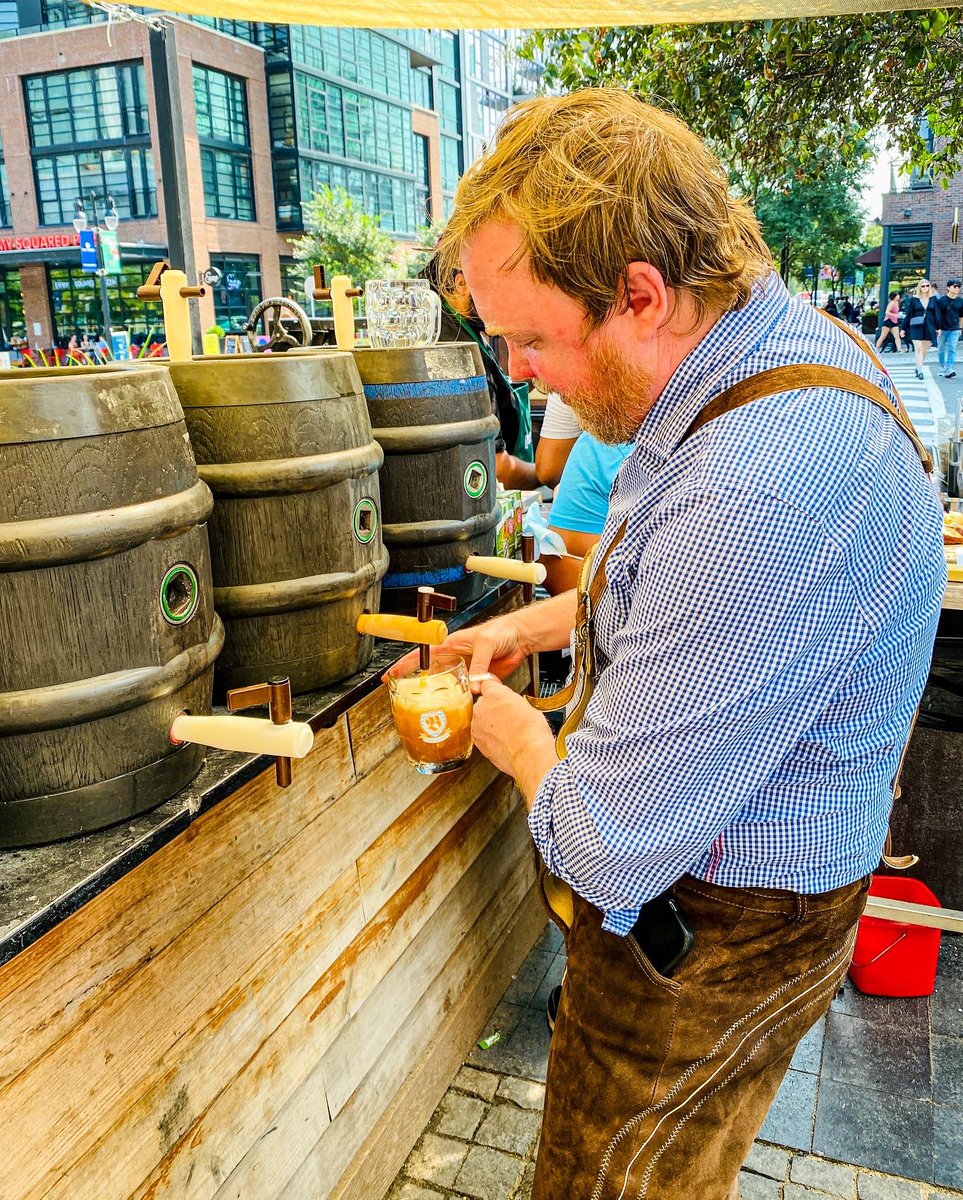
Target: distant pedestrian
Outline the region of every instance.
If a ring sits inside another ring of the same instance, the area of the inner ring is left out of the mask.
[[[913,296],[909,297],[905,318],[908,334],[913,343],[916,365],[916,377],[920,380],[924,379],[923,365],[929,348],[938,341],[937,302],[932,297],[932,286],[929,280],[924,279],[920,281]]]
[[[840,314],[834,297],[830,297],[825,306],[825,312],[830,315],[838,318]]]
[[[961,279],[949,279],[946,285],[946,294],[939,299],[937,306],[939,333],[939,358],[940,374],[948,379],[956,377],[955,365],[957,345],[959,341],[963,316],[963,298],[960,294],[961,286]]]
[[[903,352],[901,325],[900,292],[896,290],[889,293],[889,298],[879,336],[876,343],[877,350],[882,351],[887,340],[892,336],[896,352]]]
[[[847,296],[843,301],[841,312],[843,320],[848,324],[853,324],[855,311],[852,302]]]

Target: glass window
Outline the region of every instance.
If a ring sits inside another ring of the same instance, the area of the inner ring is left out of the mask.
[[[55,340],[64,342],[74,334],[87,333],[93,337],[100,332],[104,325],[99,280],[97,276],[82,271],[78,268],[48,268]],[[141,302],[135,293],[146,281],[152,264],[137,263],[124,265],[118,274],[105,276],[112,328],[126,329],[138,344],[144,340],[163,342],[165,338],[161,304]]]
[[[252,221],[256,219],[253,189],[253,173],[245,81],[237,77],[195,64],[193,70],[198,131],[201,145],[201,159],[206,215],[212,218]]]
[[[280,257],[281,287],[282,295],[293,299],[302,304],[305,304],[304,285],[304,279],[310,274],[310,270],[302,264],[297,263],[292,257]]]
[[[112,65],[95,69],[53,73],[25,77],[24,84],[32,149],[132,139],[150,140],[143,62]]]
[[[239,330],[245,324],[250,313],[263,297],[261,279],[260,260],[258,256],[234,254],[230,255],[210,255],[211,266],[221,271],[223,279],[214,290],[215,322],[227,330]]]
[[[371,214],[380,216],[383,228],[399,235],[414,236],[424,224],[418,193],[418,186],[414,180],[335,163],[302,157],[302,182],[304,199],[309,199],[321,186],[342,187]]]
[[[24,316],[21,280],[19,270],[0,271],[0,349],[5,350],[10,349],[12,339],[14,347],[19,346],[26,338],[26,328]]]
[[[302,224],[300,177],[298,160],[295,156],[275,157],[273,165],[277,223],[279,228],[300,228]]]
[[[25,77],[24,84],[31,146],[42,225],[68,224],[73,218],[77,198],[95,195],[101,202],[112,195],[119,216],[143,218],[156,215],[156,185],[148,122],[143,63],[112,64],[106,67]]]
[[[105,15],[91,10],[84,0],[42,0],[41,10],[43,23],[45,27],[55,28],[88,24],[105,19]]]
[[[410,109],[345,88],[304,72],[297,72],[295,78],[298,138],[301,149],[350,159],[415,176],[415,151]]]

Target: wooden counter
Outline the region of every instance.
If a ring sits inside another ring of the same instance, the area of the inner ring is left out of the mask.
[[[532,851],[523,805],[512,784],[477,754],[463,770],[431,780],[408,766],[391,724],[385,689],[379,686],[318,732],[313,752],[296,766],[293,787],[281,791],[268,768],[195,817],[183,830],[0,967],[0,1085],[4,1118],[0,1135],[0,1196],[5,1200],[321,1200],[379,1200],[546,920],[535,893]]]

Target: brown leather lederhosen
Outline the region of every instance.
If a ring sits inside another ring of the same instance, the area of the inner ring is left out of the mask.
[[[927,473],[933,473],[933,461],[904,410],[895,405],[883,389],[854,373],[838,367],[819,364],[802,364],[768,369],[735,384],[707,404],[700,412],[682,437],[683,441],[712,421],[753,401],[781,393],[813,387],[824,387],[851,392],[874,403],[894,418],[912,442]],[[557,737],[556,745],[560,758],[566,757],[568,736],[578,728],[593,693],[595,681],[594,614],[608,586],[605,568],[610,556],[625,535],[627,522],[623,522],[596,567],[594,546],[585,556],[578,581],[572,679],[565,688],[547,698],[527,697],[529,703],[541,711],[557,711],[574,703]],[[573,908],[570,886],[547,873],[542,874],[542,888],[548,905],[566,927],[570,926]],[[837,325],[885,372],[885,368],[876,354],[849,326],[827,314],[823,314]],[[888,838],[884,860],[891,866],[908,867],[916,861],[914,856],[890,857]],[[898,770],[893,790],[898,797]]]

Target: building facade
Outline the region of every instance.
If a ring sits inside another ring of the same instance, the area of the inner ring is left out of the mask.
[[[927,173],[916,171],[899,174],[894,170],[891,174],[891,191],[883,196],[881,220],[883,228],[883,240],[880,252],[880,297],[885,297],[893,290],[909,291],[915,288],[920,279],[927,278],[942,292],[948,279],[963,277],[963,244],[960,240],[960,214],[963,209],[963,172],[952,178],[946,188]],[[925,120],[921,131],[924,137],[930,136]]]
[[[513,58],[516,34],[505,31],[327,29],[203,18],[170,20],[168,37],[174,39],[186,166],[177,184],[189,201],[187,231],[198,273],[215,266],[222,279],[201,302],[201,327],[237,328],[258,301],[269,295],[302,295],[303,277],[289,243],[303,231],[305,203],[324,184],[344,188],[400,240],[416,241],[422,228],[447,216],[460,173],[476,157],[516,95],[534,90],[538,72]],[[79,198],[92,225],[111,201],[119,218],[121,269],[105,276],[111,324],[140,338],[162,336],[160,310],[135,299],[152,263],[169,254],[160,153],[168,106],[154,94],[153,43],[146,25],[135,21],[110,26],[78,0],[0,0],[0,350],[9,343],[45,347],[64,343],[72,334],[97,333],[103,324],[100,279],[80,266],[79,235],[72,224]]]

